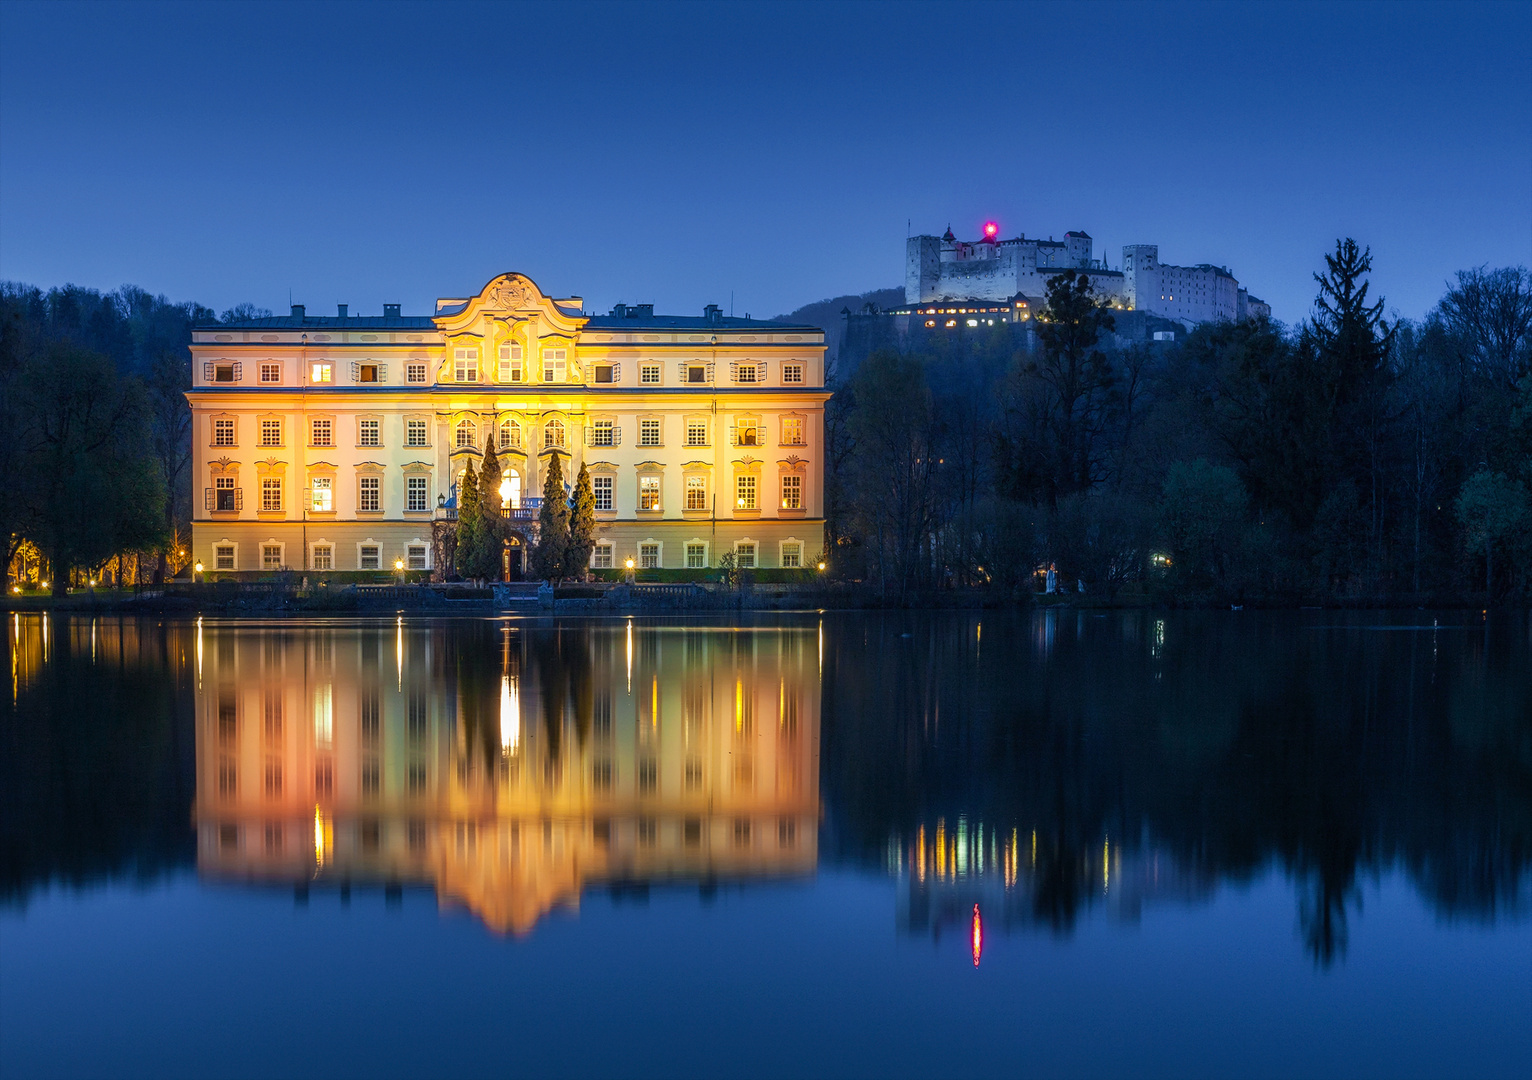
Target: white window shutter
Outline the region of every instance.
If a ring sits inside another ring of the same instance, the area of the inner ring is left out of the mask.
[[[361,365],[357,362],[353,361],[351,364],[351,377],[353,383],[360,381],[360,369]]]

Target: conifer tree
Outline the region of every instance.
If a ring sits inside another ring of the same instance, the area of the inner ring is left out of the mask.
[[[532,552],[533,571],[536,576],[548,580],[557,580],[563,577],[565,553],[569,542],[570,509],[564,490],[561,461],[559,453],[551,453],[548,458],[539,517],[539,538]]]
[[[592,484],[587,467],[582,463],[575,487],[569,530],[569,540],[563,561],[565,577],[583,578],[586,574],[595,540],[595,508]]]
[[[458,518],[455,560],[457,572],[462,576],[471,578],[480,576],[486,539],[478,478],[470,458],[458,488]]]
[[[499,490],[502,479],[502,469],[495,450],[494,439],[492,435],[488,439],[482,462],[479,479],[479,492],[480,504],[486,520],[498,519],[498,511],[502,502]]]

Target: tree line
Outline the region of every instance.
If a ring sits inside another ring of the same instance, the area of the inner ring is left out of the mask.
[[[891,601],[906,601],[941,587],[979,587],[1001,595],[1029,594],[1051,579],[1061,589],[1098,596],[1194,602],[1527,598],[1532,589],[1532,279],[1525,267],[1462,270],[1424,320],[1391,317],[1371,291],[1371,252],[1346,238],[1323,258],[1312,316],[1293,328],[1268,319],[1202,324],[1172,342],[1120,342],[1111,307],[1095,294],[1087,272],[1058,274],[1034,322],[922,337],[872,352],[838,382],[827,410],[827,541],[837,573],[871,582]]]

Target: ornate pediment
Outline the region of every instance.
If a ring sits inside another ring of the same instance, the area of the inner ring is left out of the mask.
[[[517,321],[531,320],[540,324],[533,335],[534,339],[558,335],[575,336],[587,320],[582,314],[559,306],[555,300],[546,294],[528,276],[518,273],[506,273],[498,276],[487,283],[477,296],[470,297],[465,306],[455,309],[449,308],[434,320],[446,335],[476,333],[489,337],[482,328],[484,320]]]

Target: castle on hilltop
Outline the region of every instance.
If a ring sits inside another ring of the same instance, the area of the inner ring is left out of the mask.
[[[1240,319],[1270,314],[1269,305],[1249,296],[1228,268],[1204,263],[1188,267],[1160,263],[1157,245],[1125,245],[1120,269],[1112,269],[1094,256],[1092,236],[1082,231],[1065,232],[1063,240],[1018,237],[1002,240],[994,223],[987,223],[979,240],[970,242],[957,239],[949,227],[943,236],[918,235],[907,239],[905,297],[907,306],[936,305],[944,309],[954,304],[964,308],[1004,306],[1004,321],[1025,321],[1041,304],[1052,276],[1068,271],[1088,273],[1096,293],[1115,307],[1146,312],[1190,326],[1199,322]]]

